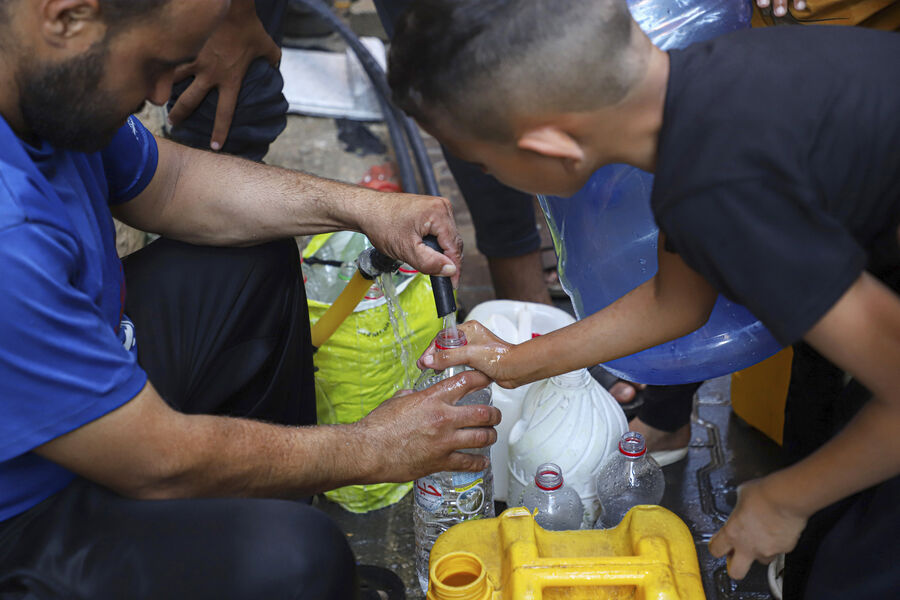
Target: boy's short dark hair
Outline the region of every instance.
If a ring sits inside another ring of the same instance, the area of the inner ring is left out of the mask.
[[[612,104],[623,98],[642,71],[641,64],[629,50],[633,45],[633,23],[625,0],[416,0],[400,20],[390,49],[389,80],[396,104],[419,121],[431,125],[441,113],[483,139],[508,139],[511,133],[507,115],[518,110],[585,110],[595,106]]]

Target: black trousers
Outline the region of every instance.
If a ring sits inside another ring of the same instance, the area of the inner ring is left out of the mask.
[[[124,498],[81,478],[69,487],[26,512],[0,524],[0,599],[177,599],[272,598],[344,599],[356,596],[354,557],[341,530],[326,516],[302,501],[226,498],[146,501]],[[160,239],[124,261],[128,291],[127,312],[136,325],[140,361],[159,392],[171,405],[185,412],[244,416],[289,424],[315,423],[314,393],[308,319],[296,245],[289,240],[243,249],[205,248]]]

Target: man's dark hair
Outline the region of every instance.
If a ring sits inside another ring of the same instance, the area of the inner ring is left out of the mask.
[[[625,0],[415,0],[400,20],[390,49],[389,80],[397,105],[424,124],[433,124],[438,115],[446,115],[479,138],[505,140],[511,133],[507,115],[547,110],[578,111],[616,103],[624,97],[643,72],[646,62],[640,53],[634,52],[632,20]]]

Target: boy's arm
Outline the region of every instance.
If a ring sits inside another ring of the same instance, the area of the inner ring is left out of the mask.
[[[426,274],[458,277],[462,243],[455,226],[449,201],[438,197],[380,192],[238,158],[190,148],[157,138],[159,156],[156,172],[147,187],[132,200],[113,207],[113,215],[133,227],[197,245],[247,246],[281,238],[346,229],[366,233],[377,248],[391,257],[405,261]],[[435,235],[446,254],[431,250],[423,241],[425,235]]]
[[[718,294],[701,276],[683,262],[678,254],[665,251],[665,236],[660,232],[658,244],[658,270],[656,275],[604,309],[569,326],[517,345],[508,344],[497,338],[479,324],[470,322],[459,326],[467,334],[468,344],[460,349],[444,351],[436,350],[432,344],[420,359],[420,367],[444,368],[456,364],[467,364],[485,373],[503,387],[515,387],[537,380],[622,357],[686,335],[706,323]]]
[[[808,517],[822,508],[900,473],[900,440],[896,434],[900,429],[900,298],[869,274],[865,272],[804,338],[831,361],[848,371],[871,391],[874,397],[840,433],[810,456],[792,466],[743,485],[739,491],[738,502],[729,520],[710,542],[710,550],[716,556],[729,555],[729,572],[733,578],[742,578],[754,560],[769,562],[776,554],[793,549]]]

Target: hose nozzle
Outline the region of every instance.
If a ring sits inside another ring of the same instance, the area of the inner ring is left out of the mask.
[[[441,276],[431,276],[431,280],[438,318],[442,318],[449,314],[456,312],[457,308],[453,292],[452,283],[449,277]],[[423,239],[424,243],[431,248],[438,252],[443,252],[435,236],[428,235]]]
[[[401,262],[386,255],[374,248],[369,248],[361,252],[357,260],[357,265],[362,276],[369,280],[373,280],[379,275],[386,273],[392,273],[398,270]]]

